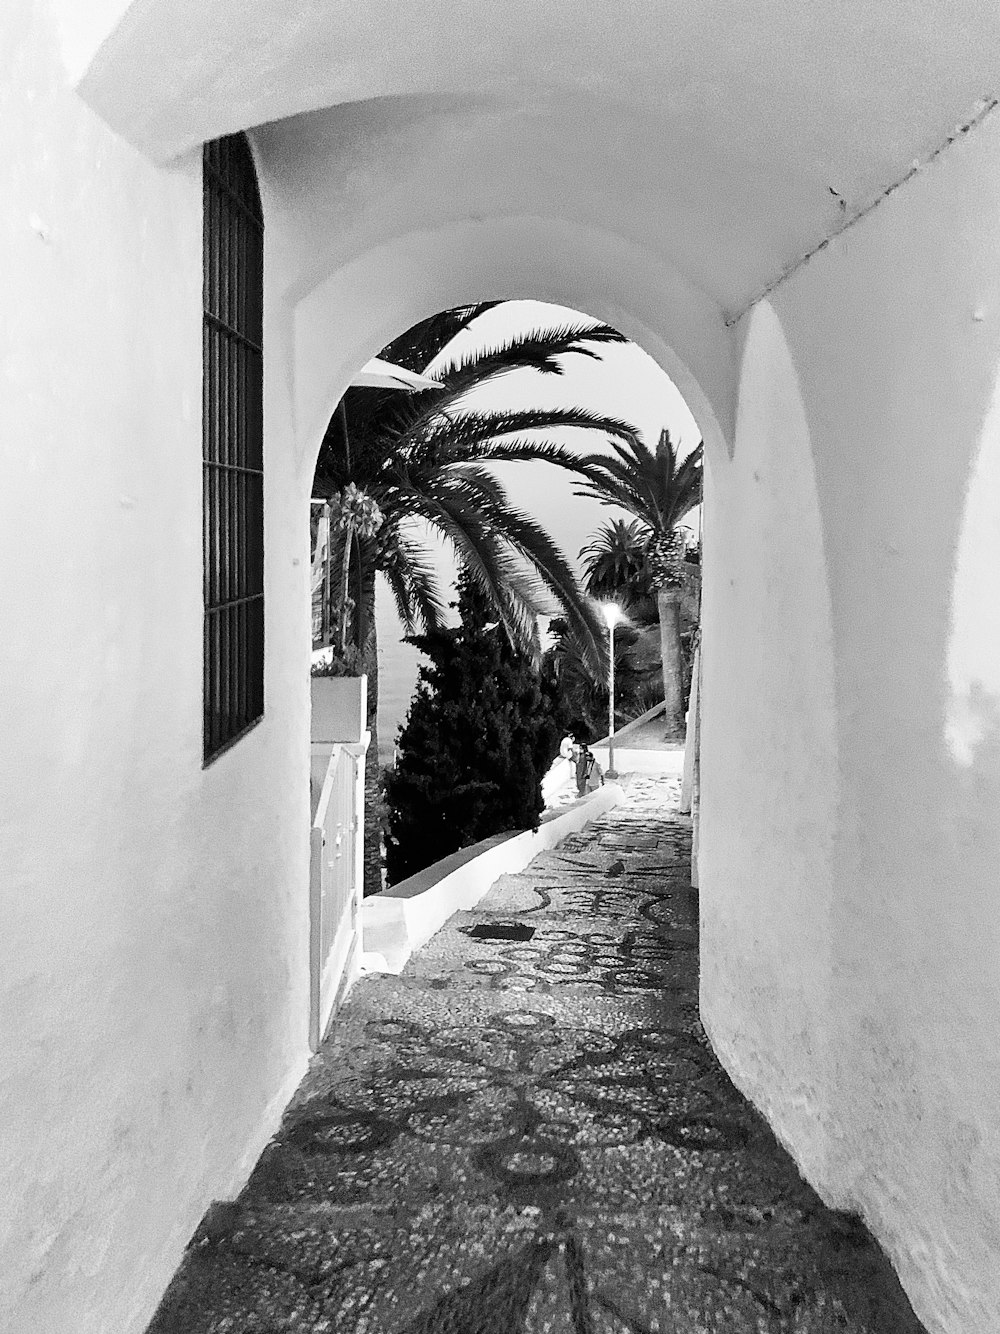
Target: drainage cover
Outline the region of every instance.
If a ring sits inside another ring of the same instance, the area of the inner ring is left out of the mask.
[[[491,939],[521,941],[529,940],[533,937],[536,927],[513,923],[479,923],[467,931],[468,936],[480,939]]]

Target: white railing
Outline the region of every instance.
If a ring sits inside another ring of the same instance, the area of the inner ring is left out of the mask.
[[[332,745],[312,824],[310,862],[310,1045],[315,1051],[323,1038],[339,998],[357,969],[360,953],[360,909],[363,890],[364,769],[368,734],[361,743],[340,743]]]

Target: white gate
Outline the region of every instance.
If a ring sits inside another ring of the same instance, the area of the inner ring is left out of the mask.
[[[310,889],[310,1046],[315,1051],[321,1042],[341,996],[358,971],[360,959],[360,912],[363,884],[364,769],[367,740],[360,743],[333,744],[311,829]]]

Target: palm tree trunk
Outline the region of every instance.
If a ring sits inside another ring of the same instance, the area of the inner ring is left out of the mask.
[[[679,590],[661,587],[657,591],[665,709],[666,736],[669,741],[682,741],[684,733],[683,664],[680,634]]]
[[[354,534],[352,522],[348,519],[345,524],[342,536],[342,550],[339,606],[340,622],[340,650],[342,658],[346,653],[349,622],[347,607],[354,542]]]
[[[358,603],[364,669],[368,677],[367,704],[367,725],[371,732],[371,741],[366,759],[365,776],[364,871],[364,895],[379,893],[382,888],[382,852],[383,828],[381,789],[381,769],[378,750],[378,660],[375,609],[375,573],[370,561],[363,561]]]

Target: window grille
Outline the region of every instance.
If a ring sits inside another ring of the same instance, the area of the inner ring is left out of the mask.
[[[252,158],[244,135],[233,135],[208,143],[204,149],[203,503],[204,578],[204,763],[210,762],[252,728],[264,713],[263,407],[262,326],[263,304],[263,217]]]

